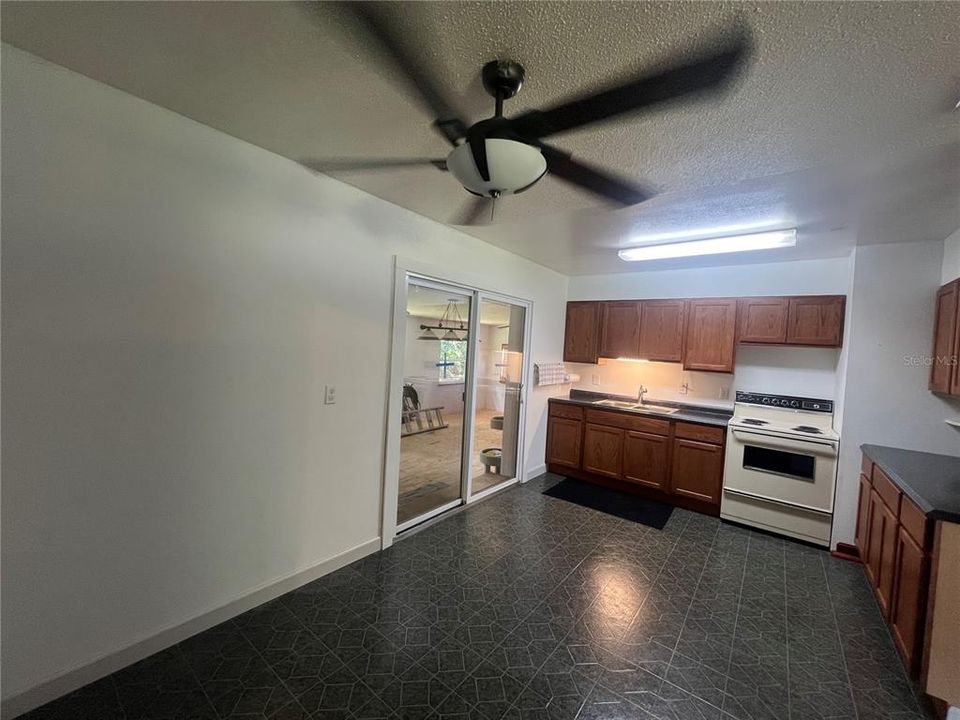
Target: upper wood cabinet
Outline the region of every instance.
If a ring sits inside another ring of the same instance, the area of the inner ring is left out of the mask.
[[[684,369],[724,372],[733,372],[736,338],[737,298],[718,298],[716,299],[693,299],[688,301],[688,313],[683,363]]]
[[[684,321],[686,313],[686,300],[644,300],[642,304],[642,308],[639,339],[639,357],[647,360],[671,362],[680,362],[682,358]]]
[[[596,363],[598,358],[600,309],[601,302],[567,302],[563,360],[567,362],[590,363]]]
[[[845,302],[845,296],[802,296],[788,298],[788,307],[786,344],[830,347],[840,347],[842,342]]]
[[[738,333],[739,341],[749,343],[774,344],[785,344],[787,335],[788,313],[788,297],[754,297],[741,299],[739,304]]]
[[[956,364],[958,356],[958,302],[960,280],[956,280],[940,288],[936,295],[932,360],[929,388],[933,392],[947,394],[960,394],[960,375]]]
[[[577,301],[567,302],[564,362],[597,363],[599,358],[634,358],[665,362],[682,362],[685,369],[732,373],[737,342],[753,344],[841,347],[843,333],[845,296],[774,296],[772,297]],[[938,387],[948,387],[960,395],[960,366],[951,366],[937,376]],[[945,301],[944,319],[941,324],[954,328],[957,322],[958,287],[953,285],[952,303]],[[954,331],[937,339],[949,355],[960,341],[960,332]]]
[[[601,304],[600,345],[599,356],[609,358],[639,358],[639,342],[642,324],[641,301],[608,301]]]

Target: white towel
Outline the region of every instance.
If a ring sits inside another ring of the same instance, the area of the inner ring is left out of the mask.
[[[535,380],[537,386],[553,385],[564,384],[570,382],[569,377],[562,362],[556,362],[552,363],[536,363],[534,368]]]

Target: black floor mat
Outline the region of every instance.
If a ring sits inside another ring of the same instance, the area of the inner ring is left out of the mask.
[[[606,488],[571,478],[566,478],[552,487],[544,491],[543,494],[606,513],[617,517],[646,525],[658,529],[663,529],[672,514],[673,506],[639,497],[628,493]]]

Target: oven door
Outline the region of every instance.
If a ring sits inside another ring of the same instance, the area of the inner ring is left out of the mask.
[[[824,439],[794,439],[760,432],[730,428],[724,479],[724,490],[756,500],[763,500],[821,513],[832,513],[837,457],[837,442]]]

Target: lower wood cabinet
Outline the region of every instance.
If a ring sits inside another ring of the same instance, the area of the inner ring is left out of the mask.
[[[879,493],[875,489],[871,491],[868,550],[866,565],[879,604],[884,617],[889,617],[890,609],[892,605],[894,589],[895,558],[897,541],[897,518],[883,501]]]
[[[723,475],[725,431],[723,427],[663,419],[610,409],[584,408],[573,403],[551,402],[548,417],[546,463],[552,471],[604,484],[613,480],[613,486],[641,494],[652,493],[651,497],[699,511],[718,514]]]
[[[673,442],[673,455],[671,479],[671,489],[674,493],[709,503],[719,503],[722,484],[724,453],[722,445],[676,438]]]
[[[621,479],[624,430],[617,428],[587,423],[584,430],[583,471],[614,479]]]
[[[910,676],[916,679],[920,676],[928,601],[931,557],[933,550],[931,523],[923,512],[896,484],[891,477],[864,454],[861,467],[859,500],[855,540],[868,579]]]
[[[927,570],[928,560],[923,548],[912,538],[902,525],[897,534],[894,575],[895,579],[894,600],[889,619],[892,636],[911,674],[918,670],[923,632],[924,608],[927,596],[926,585],[928,574]]]
[[[580,468],[581,456],[581,441],[583,429],[583,423],[575,419],[551,416],[548,421],[548,427],[546,459],[547,464],[576,469]]]
[[[623,479],[659,490],[667,490],[669,477],[669,437],[642,432],[626,431],[623,442]]]

